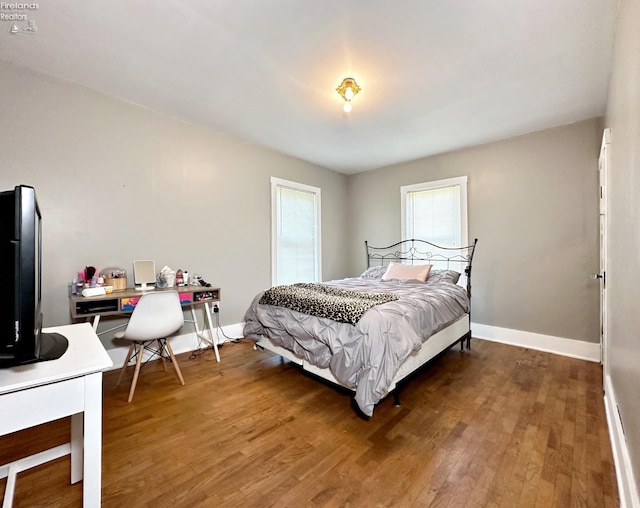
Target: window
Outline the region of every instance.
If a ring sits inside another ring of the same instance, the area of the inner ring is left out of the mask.
[[[288,284],[298,282],[317,282],[321,280],[320,206],[321,189],[273,177],[271,181],[272,197],[272,281],[274,285]]]
[[[405,186],[401,186],[401,197],[402,229],[403,239],[419,239],[428,241],[444,247],[460,247],[468,245],[467,238],[467,176]]]

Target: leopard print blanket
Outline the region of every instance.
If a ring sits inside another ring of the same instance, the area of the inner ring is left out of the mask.
[[[312,283],[297,283],[290,285],[276,286],[266,291],[258,303],[263,304],[284,307],[303,313],[326,318],[336,321],[355,325],[366,311],[373,306],[400,299],[397,295],[389,294],[360,292]]]

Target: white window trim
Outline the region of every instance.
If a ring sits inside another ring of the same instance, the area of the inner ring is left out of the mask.
[[[276,204],[277,202],[277,187],[283,187],[313,193],[315,196],[317,219],[316,223],[317,227],[316,233],[317,251],[317,261],[316,272],[318,281],[322,281],[322,265],[321,222],[321,189],[316,187],[275,177],[271,177],[271,262],[271,280],[273,285],[277,279],[277,221],[278,217]]]
[[[468,240],[468,223],[467,200],[467,185],[468,177],[464,176],[451,178],[403,186],[400,187],[401,195],[401,234],[402,240],[406,240],[411,239],[406,237],[406,201],[407,193],[425,190],[431,190],[441,188],[450,187],[460,185],[460,193],[461,237],[462,247],[469,245]],[[429,241],[429,239],[422,239]]]

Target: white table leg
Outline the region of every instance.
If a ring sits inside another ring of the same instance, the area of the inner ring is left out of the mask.
[[[13,500],[17,476],[20,472],[36,467],[45,463],[70,454],[71,450],[70,442],[56,447],[55,447],[18,460],[6,465],[0,467],[0,478],[7,478],[2,508],[12,508]]]
[[[84,428],[83,501],[83,507],[98,507],[101,503],[101,461],[102,427],[102,372],[85,376]]]
[[[78,413],[71,416],[71,483],[74,484],[83,479],[83,455],[84,413]]]

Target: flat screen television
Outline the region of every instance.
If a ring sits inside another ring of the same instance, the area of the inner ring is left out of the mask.
[[[42,333],[41,294],[42,244],[42,219],[34,188],[29,186],[21,185],[11,190],[0,192],[0,266],[4,272],[0,286],[0,368],[59,358],[67,350],[68,342],[64,336],[56,333]]]

